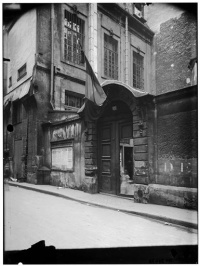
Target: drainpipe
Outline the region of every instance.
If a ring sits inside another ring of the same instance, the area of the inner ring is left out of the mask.
[[[154,135],[154,153],[155,157],[154,161],[155,177],[155,181],[157,184],[158,172],[158,157],[157,142],[158,129],[157,120],[157,102],[155,98],[154,99],[154,106],[155,104],[154,111],[154,130],[155,128]]]
[[[50,102],[54,110],[54,4],[51,4],[51,72],[50,89]]]
[[[128,55],[128,16],[126,16],[125,25],[125,83],[128,84],[128,64],[129,60]]]

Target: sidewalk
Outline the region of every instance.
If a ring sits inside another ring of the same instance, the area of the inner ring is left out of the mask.
[[[93,206],[96,206],[123,212],[136,215],[142,216],[148,218],[154,219],[170,224],[174,224],[191,228],[196,229],[198,228],[197,211],[193,210],[181,209],[174,207],[158,205],[150,204],[134,203],[132,199],[127,199],[109,195],[101,194],[92,194],[86,193],[82,191],[77,190],[68,188],[59,188],[55,186],[47,185],[38,185],[27,183],[21,183],[9,181],[9,184],[12,186],[19,187],[39,192],[64,198]]]

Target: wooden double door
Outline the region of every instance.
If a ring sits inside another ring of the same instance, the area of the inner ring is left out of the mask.
[[[99,173],[98,171],[99,183],[99,192],[102,192],[116,195],[120,194],[120,170],[121,154],[120,152],[121,148],[120,144],[122,140],[128,140],[132,138],[132,123],[131,119],[121,118],[123,119],[114,119],[109,121],[109,119],[104,119],[98,123],[98,129],[98,165]]]

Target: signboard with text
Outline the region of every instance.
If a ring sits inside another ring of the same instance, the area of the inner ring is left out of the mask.
[[[53,169],[64,170],[73,170],[73,147],[59,147],[57,148],[52,148],[52,167]]]

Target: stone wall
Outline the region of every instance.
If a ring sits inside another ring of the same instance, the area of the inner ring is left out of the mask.
[[[183,187],[197,187],[197,169],[198,147],[198,142],[197,99],[197,87],[192,87],[175,93],[171,93],[171,98],[167,100],[167,95],[162,97],[165,97],[165,101],[159,103],[158,121],[157,123],[158,131],[157,141],[158,147],[158,178],[157,183],[162,184]],[[183,92],[188,93],[183,97]]]
[[[10,61],[8,65],[8,78],[12,77],[12,85],[8,88],[7,92],[11,91],[17,87],[27,79],[32,76],[33,67],[35,63],[36,45],[36,10],[32,9],[26,13],[21,16],[14,24],[9,31],[8,36],[8,52]],[[18,77],[18,70],[26,63],[26,70],[27,74],[19,80]]]
[[[155,36],[156,56],[156,74],[157,80],[156,84],[157,90],[157,94],[162,94],[171,91],[178,90],[191,85],[191,70],[188,69],[188,65],[191,59],[197,56],[197,24],[196,19],[192,15],[187,13],[183,13],[180,17],[171,19],[161,24],[160,28],[160,32]]]

